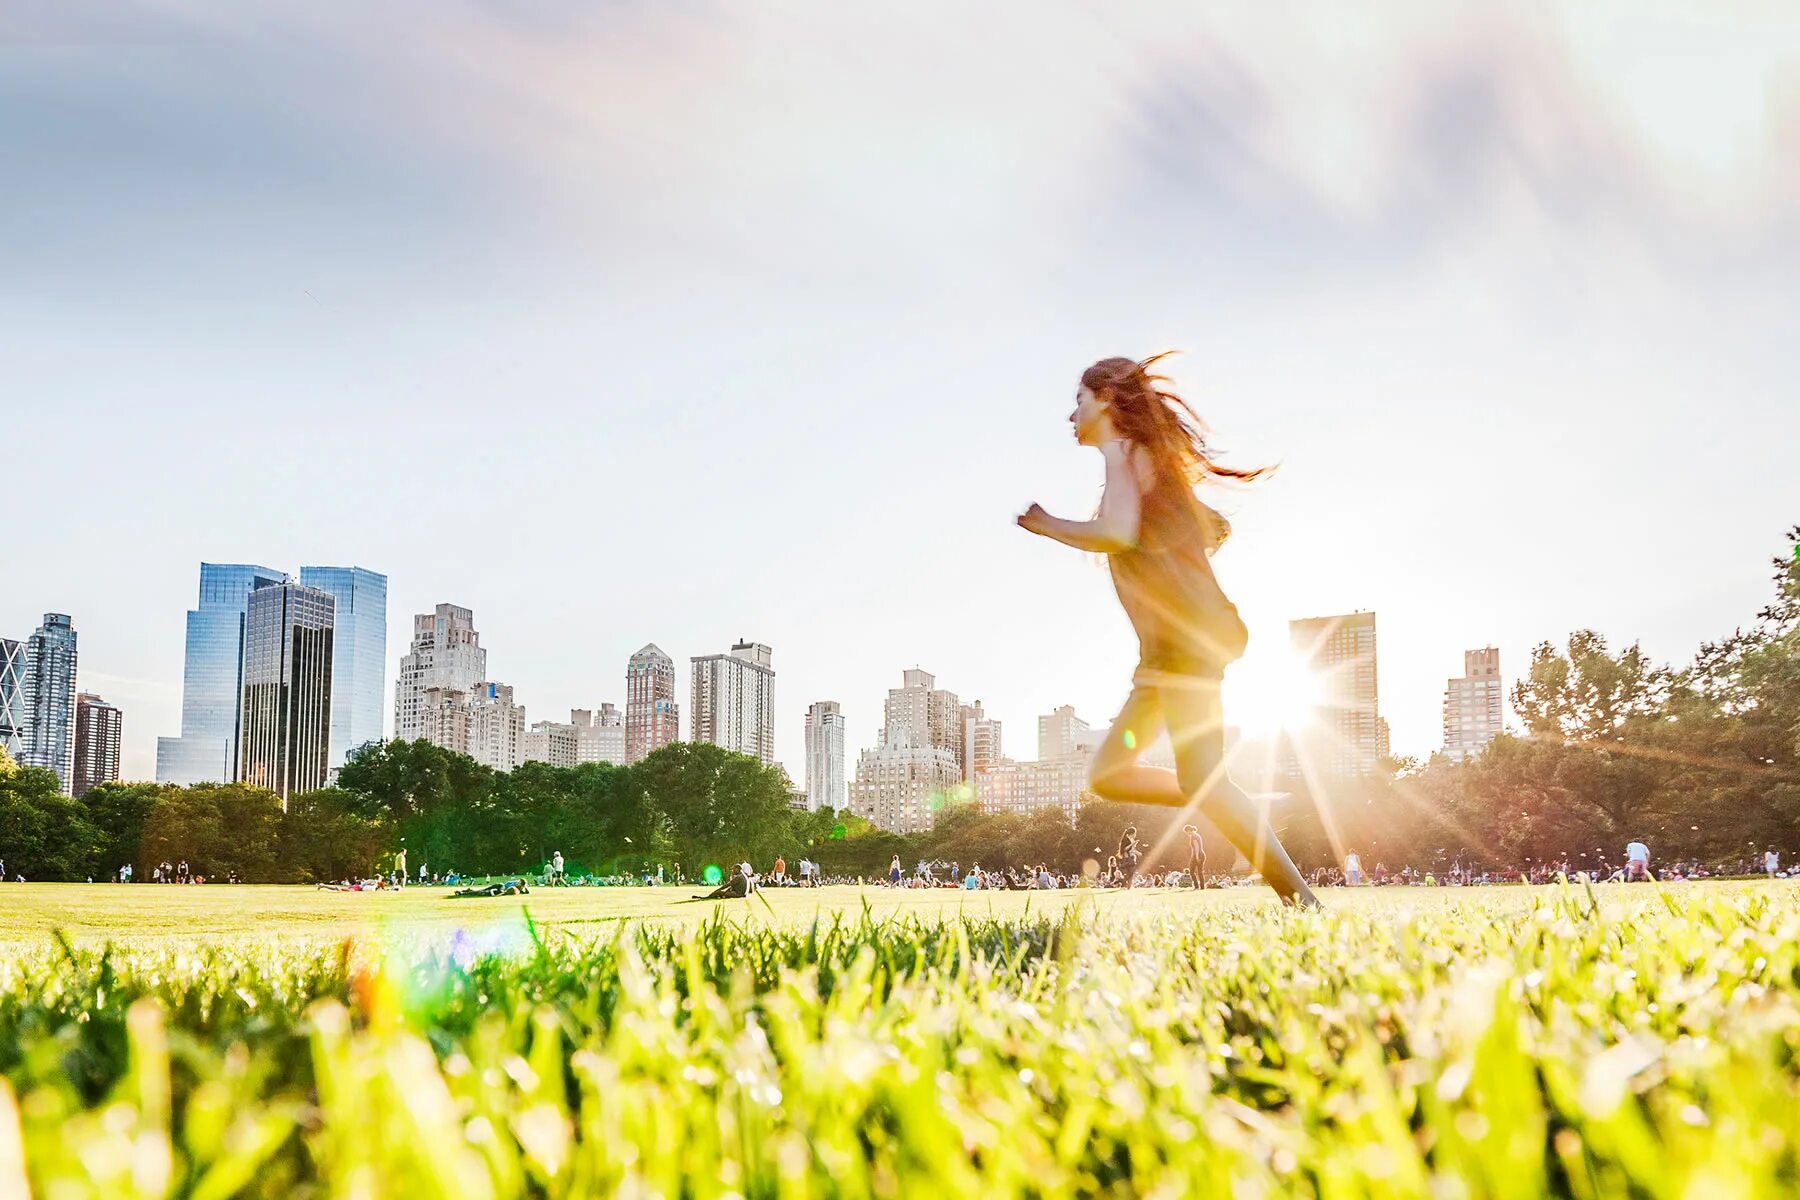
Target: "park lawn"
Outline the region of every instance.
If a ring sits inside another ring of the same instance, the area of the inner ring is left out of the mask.
[[[753,925],[810,923],[817,916],[904,915],[928,919],[957,915],[1017,919],[1081,906],[1097,915],[1197,915],[1216,910],[1274,908],[1274,893],[1260,886],[1197,892],[1186,889],[1012,891],[909,890],[849,886],[768,889],[749,900],[693,901],[703,886],[642,888],[534,888],[525,897],[456,899],[448,888],[412,887],[396,892],[342,893],[289,885],[137,885],[31,883],[0,885],[0,945],[25,946],[47,943],[60,933],[74,944],[243,945],[249,939],[335,943],[345,938],[401,940],[416,936],[435,941],[456,931],[524,921],[524,913],[540,928],[591,938],[624,921],[703,922],[720,915]],[[1325,889],[1320,894],[1329,908],[1513,913],[1553,889],[1500,886],[1475,888],[1401,888]],[[1594,889],[1606,908],[1649,896],[1646,886],[1618,884]],[[1675,896],[1697,889],[1725,893],[1786,884],[1726,882],[1670,885]]]
[[[1322,913],[1285,911],[1267,890],[1002,893],[835,888],[771,892],[761,900],[683,905],[679,889],[534,890],[527,898],[454,901],[441,890],[346,895],[293,887],[22,885],[0,887],[0,1195],[97,1198],[401,1196],[422,1200],[589,1197],[1160,1197],[1444,1200],[1446,1196],[1768,1200],[1800,1194],[1800,885],[1754,882],[1657,886],[1328,890]]]

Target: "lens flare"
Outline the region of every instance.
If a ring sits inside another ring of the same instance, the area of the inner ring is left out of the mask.
[[[702,881],[709,886],[717,886],[723,878],[723,872],[720,866],[716,864],[709,864],[704,867],[702,874]]]

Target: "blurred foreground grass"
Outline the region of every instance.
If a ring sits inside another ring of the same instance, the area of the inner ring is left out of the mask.
[[[958,910],[893,895],[894,912],[818,911],[809,896],[702,909],[699,918],[599,922],[608,901],[533,892],[530,920],[517,903],[349,895],[332,900],[419,905],[420,915],[339,943],[317,928],[296,940],[242,889],[155,889],[238,896],[239,923],[222,936],[176,936],[161,911],[185,897],[116,897],[118,944],[50,940],[9,905],[0,997],[0,1196],[406,1196],[898,1196],[1785,1197],[1800,1191],[1800,889],[1769,885],[1333,893],[1323,913],[1285,913],[1258,892],[1184,896],[1003,896]]]

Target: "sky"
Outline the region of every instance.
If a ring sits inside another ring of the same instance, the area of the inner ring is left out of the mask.
[[[1800,15],[1788,4],[1255,6],[623,2],[163,3],[15,0],[0,11],[0,447],[12,517],[0,548],[0,634],[24,638],[48,610],[74,614],[83,686],[123,708],[125,777],[151,777],[157,736],[178,734],[184,623],[202,561],[362,565],[390,576],[389,683],[415,614],[447,601],[473,608],[494,679],[513,684],[532,721],[624,699],[625,658],[648,641],[675,656],[686,733],[689,660],[748,638],[774,647],[778,756],[800,781],[806,705],[841,701],[851,757],[875,740],[886,690],[914,665],[1003,720],[1008,754],[1035,756],[1035,716],[1065,702],[1100,724],[1124,701],[1137,648],[1100,564],[1014,527],[1027,503],[1083,517],[1099,497],[1100,457],[1073,444],[1066,419],[1080,370],[1098,357],[1179,349],[1172,372],[1230,463],[1278,463],[1272,478],[1213,499],[1237,529],[1214,565],[1252,630],[1251,654],[1227,678],[1227,706],[1271,672],[1291,618],[1368,609],[1378,613],[1380,700],[1397,752],[1424,756],[1439,744],[1442,689],[1468,648],[1497,644],[1509,683],[1535,643],[1587,627],[1674,663],[1754,617],[1800,505],[1794,443],[1800,312]]]

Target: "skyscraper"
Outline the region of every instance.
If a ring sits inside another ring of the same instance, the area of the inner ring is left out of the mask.
[[[267,584],[250,593],[245,618],[242,715],[237,779],[275,792],[285,803],[291,795],[325,786],[329,760],[334,650],[335,601],[329,593],[290,581]]]
[[[1465,650],[1465,676],[1447,680],[1443,714],[1444,754],[1458,763],[1478,754],[1503,730],[1503,697],[1498,648]]]
[[[739,753],[754,755],[767,765],[774,762],[774,676],[769,645],[739,641],[729,653],[697,657],[691,660],[692,680],[691,741],[711,743]]]
[[[973,794],[963,791],[961,708],[954,694],[935,688],[935,677],[917,668],[903,672],[903,686],[889,691],[880,745],[861,752],[849,794],[851,811],[890,832],[909,833],[931,829],[940,810]]]
[[[981,702],[961,706],[964,750],[961,758],[965,782],[996,767],[1003,760],[1002,721],[988,717]]]
[[[674,661],[654,643],[643,647],[628,660],[625,729],[627,762],[636,762],[658,749],[679,739],[679,711],[675,699]]]
[[[401,740],[428,740],[429,726],[425,713],[425,693],[431,689],[471,697],[481,683],[488,680],[486,655],[473,624],[471,610],[445,603],[437,605],[433,613],[417,614],[409,653],[401,658],[395,693],[394,738]],[[461,747],[445,746],[460,753]]]
[[[73,781],[73,754],[77,661],[77,637],[68,614],[46,613],[43,622],[26,642],[21,683],[22,710],[24,715],[20,765],[48,769],[56,773],[62,792],[69,795]]]
[[[158,737],[156,779],[158,783],[186,785],[235,779],[242,693],[243,625],[249,594],[258,587],[283,581],[282,573],[258,565],[201,563],[198,606],[187,614],[181,726],[179,737]]]
[[[809,705],[805,720],[805,787],[807,811],[838,810],[848,807],[848,795],[845,771],[845,722],[838,702],[825,700]]]
[[[1292,764],[1297,774],[1336,779],[1371,774],[1386,747],[1378,701],[1376,616],[1372,611],[1290,621],[1290,646],[1319,681],[1322,700],[1312,715],[1311,727],[1297,737],[1299,761]]]
[[[361,567],[302,566],[299,579],[302,585],[331,593],[335,602],[334,656],[329,767],[334,771],[343,765],[350,752],[367,743],[382,741],[385,722],[385,680],[388,577]]]
[[[572,767],[580,763],[580,745],[579,730],[575,724],[549,721],[540,721],[533,724],[526,732],[521,743],[520,757],[522,762],[540,762],[559,767]]]
[[[77,697],[73,795],[78,799],[100,783],[119,780],[122,722],[120,710],[96,695],[81,692]]]
[[[24,718],[23,679],[25,648],[23,643],[12,639],[0,638],[0,749],[16,762],[21,757]]]

